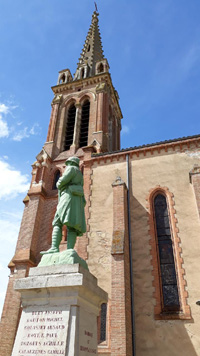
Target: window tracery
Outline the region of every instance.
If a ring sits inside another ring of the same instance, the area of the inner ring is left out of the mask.
[[[156,236],[157,240],[157,249],[159,265],[159,273],[162,289],[161,287],[162,303],[163,311],[176,311],[180,310],[179,296],[178,289],[176,273],[175,262],[173,248],[172,234],[170,224],[170,218],[167,205],[166,197],[162,194],[158,193],[154,198],[154,212]]]

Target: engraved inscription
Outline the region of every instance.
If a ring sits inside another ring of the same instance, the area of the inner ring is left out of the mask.
[[[90,355],[97,354],[97,350],[94,348],[90,346],[90,341],[92,344],[93,338],[93,333],[86,330],[84,332],[85,339],[86,338],[85,340],[88,346],[86,346],[80,345],[80,351],[82,351]]]
[[[46,310],[42,311],[33,311],[26,314],[24,321],[23,334],[19,345],[18,352],[17,356],[38,355],[38,356],[43,355],[65,355],[66,343],[66,339],[68,322],[68,311],[56,310],[53,311]]]

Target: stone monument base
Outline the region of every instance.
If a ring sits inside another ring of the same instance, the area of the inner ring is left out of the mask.
[[[38,266],[38,267],[47,266],[57,265],[70,264],[79,264],[83,267],[88,270],[88,267],[86,261],[81,258],[74,249],[68,249],[66,250],[61,252],[49,254],[44,254]]]
[[[107,302],[107,293],[97,286],[97,279],[88,271],[78,264],[73,264],[69,265],[61,265],[45,267],[37,267],[30,270],[29,277],[17,280],[14,288],[21,293],[22,305],[23,309],[13,350],[12,356],[24,355],[25,356],[34,354],[39,356],[44,355],[84,356],[97,355],[97,317],[99,313],[101,303]]]

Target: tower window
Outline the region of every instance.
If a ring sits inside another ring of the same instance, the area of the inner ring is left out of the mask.
[[[81,125],[80,134],[79,147],[82,147],[87,146],[88,139],[88,135],[89,119],[90,107],[90,103],[88,100],[83,104],[82,109]]]
[[[65,82],[66,77],[65,74],[63,74],[59,81],[59,85],[60,84],[66,83]]]
[[[74,104],[72,105],[71,105],[68,111],[67,123],[66,128],[65,139],[64,150],[69,150],[72,143],[73,143],[74,127],[75,124],[76,108]]]
[[[104,67],[102,63],[100,63],[98,67],[98,73],[102,73],[104,71]]]
[[[88,53],[90,50],[90,46],[89,44],[87,51]]]
[[[54,178],[53,185],[52,189],[55,190],[57,189],[56,184],[57,183],[59,178],[60,178],[60,172],[58,169],[55,173]]]
[[[162,308],[163,312],[174,312],[180,310],[179,296],[177,283],[175,263],[174,257],[172,237],[171,238],[170,218],[167,205],[166,197],[162,194],[158,194],[154,199],[154,205],[155,223],[157,238],[157,246],[159,266],[159,273],[161,285],[161,292]]]
[[[83,79],[84,77],[84,68],[82,68],[81,71],[80,75],[80,79]]]

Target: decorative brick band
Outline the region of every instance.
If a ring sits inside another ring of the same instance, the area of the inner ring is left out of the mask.
[[[155,315],[155,319],[191,319],[191,313],[189,305],[187,303],[188,294],[185,288],[186,284],[185,275],[185,271],[183,267],[182,249],[180,246],[181,240],[178,234],[179,230],[177,226],[178,221],[175,216],[176,212],[175,207],[174,196],[167,187],[162,187],[158,186],[150,190],[149,194],[146,199],[147,201],[147,207],[149,212],[148,216],[149,224],[149,229],[151,252],[151,263],[153,268],[152,273],[154,278],[153,283],[155,290],[153,295],[156,301],[154,311]],[[156,240],[156,231],[154,215],[153,203],[154,197],[159,193],[165,195],[167,201],[170,220],[171,230],[172,234],[171,235],[174,248],[174,256],[177,279],[181,309],[181,311],[179,312],[162,313],[161,290],[161,283],[159,275],[159,271],[158,250]]]

